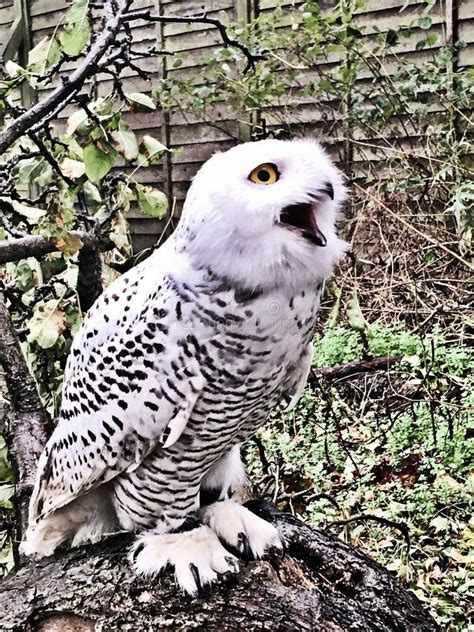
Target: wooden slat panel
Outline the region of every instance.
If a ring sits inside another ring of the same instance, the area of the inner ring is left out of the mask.
[[[174,113],[170,115],[169,142],[173,152],[170,157],[172,194],[178,202],[178,210],[186,194],[190,181],[204,161],[217,151],[224,150],[235,144],[241,130],[236,116],[224,102],[202,111],[195,111],[184,114]],[[337,126],[338,101],[314,104],[314,98],[301,95],[301,88],[317,76],[318,72],[329,69],[341,61],[333,54],[315,61],[315,66],[302,72],[291,93],[292,108],[278,107],[266,108],[265,113],[269,125],[290,127],[297,133],[311,133],[326,139],[330,152],[337,157],[341,150],[342,133]],[[218,31],[204,24],[171,24],[162,26],[166,41],[166,48],[181,57],[181,67],[173,69],[173,59],[166,60],[170,77],[197,80],[206,84],[205,64],[221,41]],[[375,27],[382,31],[415,21],[426,7],[426,0],[411,0],[407,6],[405,0],[366,0],[365,6],[357,12],[357,22],[365,28],[364,42],[370,50],[376,40],[372,34]],[[415,51],[417,43],[426,36],[426,31],[414,28],[410,38],[402,38],[383,60],[384,70],[390,75],[398,65],[398,56],[410,63],[424,63],[444,42],[444,1],[438,0],[429,13],[439,40],[430,50]],[[231,22],[237,18],[237,0],[160,0],[165,15],[199,15],[205,11]],[[52,33],[70,2],[65,0],[30,0],[34,42]],[[458,53],[459,66],[474,64],[474,1],[458,0],[458,34],[468,45]],[[134,207],[130,214],[131,228],[136,248],[152,245],[166,222],[140,216],[139,211]],[[371,160],[375,166],[389,149],[376,147],[382,143],[377,134],[360,135],[354,145],[354,163],[365,169]],[[140,140],[145,133],[163,139],[165,120],[160,112],[130,113],[124,115]],[[135,50],[144,51],[154,44],[160,27],[137,22],[132,25]],[[273,11],[277,5],[284,7],[286,24],[299,17],[302,2],[286,0],[254,0],[261,12]],[[139,178],[141,182],[164,188],[167,181],[166,156],[162,165],[140,171]],[[150,92],[152,85],[125,71],[124,86],[125,91]],[[153,81],[161,77],[162,59],[139,60],[141,66],[152,72]],[[407,126],[409,137],[400,139],[400,145],[407,150],[417,142],[417,131]],[[158,14],[158,0],[134,0],[134,9],[149,7]],[[105,94],[113,87],[109,76],[103,75],[98,84],[99,94]],[[363,69],[358,78],[358,87],[365,90],[372,75]],[[319,5],[325,14],[332,12],[337,0],[320,0]],[[431,120],[439,114],[440,106],[433,101],[429,107]],[[0,0],[1,13],[12,4],[12,0]],[[62,127],[71,112],[70,106],[61,116]],[[384,134],[389,137],[391,128],[388,124]],[[123,166],[122,171],[129,175],[131,169]],[[9,22],[0,17],[0,25]],[[73,68],[65,67],[66,74]]]
[[[2,44],[6,41],[10,34],[10,29],[16,16],[15,15],[13,4],[13,0],[0,0],[0,41]]]
[[[14,5],[7,5],[0,8],[0,25],[4,26],[5,25],[9,26],[14,20],[16,16],[16,11]]]

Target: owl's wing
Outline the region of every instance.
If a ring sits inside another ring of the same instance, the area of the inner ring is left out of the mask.
[[[167,448],[176,442],[184,429],[205,382],[199,367],[199,345],[182,324],[182,297],[178,296],[165,277],[159,289],[156,271],[147,274],[147,266],[143,264],[122,277],[108,288],[93,307],[75,339],[66,368],[62,407],[59,422],[40,459],[37,479],[30,506],[30,521],[41,519],[88,491],[112,479],[122,472],[136,468],[144,458],[158,446]]]

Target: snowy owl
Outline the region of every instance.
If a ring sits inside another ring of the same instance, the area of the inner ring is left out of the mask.
[[[40,459],[37,479],[30,506],[29,527],[22,548],[27,555],[50,555],[63,541],[75,546],[121,530],[138,532],[130,557],[137,573],[154,577],[168,565],[174,567],[177,584],[190,594],[238,567],[236,554],[250,551],[254,559],[283,544],[276,528],[233,500],[232,492],[246,480],[239,447],[264,423],[270,411],[282,400],[295,404],[305,385],[312,358],[312,340],[322,284],[346,248],[335,231],[336,214],[345,196],[342,176],[318,143],[309,139],[286,141],[268,139],[235,147],[208,160],[194,178],[176,231],[153,255],[109,286],[94,304],[74,340],[65,373],[62,406],[57,425]]]

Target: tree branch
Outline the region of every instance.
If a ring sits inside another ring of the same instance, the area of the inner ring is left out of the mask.
[[[102,267],[99,251],[101,251],[96,247],[85,246],[79,251],[78,262],[79,271],[78,276],[77,289],[81,310],[86,313],[103,291],[101,275]]]
[[[371,520],[383,525],[399,530],[402,534],[405,540],[408,554],[410,547],[410,541],[409,528],[405,523],[393,521],[373,514],[361,514],[342,520],[336,520],[332,522],[330,526],[344,526],[356,522]]]
[[[240,571],[193,599],[178,592],[170,573],[159,579],[136,579],[126,560],[130,537],[117,536],[95,546],[84,547],[31,564],[3,582],[0,607],[3,614],[2,623],[6,630],[18,632],[28,629],[44,632],[72,629],[83,632],[104,628],[109,632],[158,629],[162,632],[193,629],[211,632],[255,632],[265,630],[276,632],[310,632],[315,630],[349,632],[356,630],[436,632],[440,629],[413,593],[403,588],[387,570],[364,554],[327,532],[310,528],[292,516],[277,511],[270,503],[252,501],[246,505],[254,512],[275,525],[287,544],[287,553],[283,559],[242,564]]]
[[[247,63],[244,69],[244,74],[250,70],[255,68],[255,63],[266,58],[265,54],[254,54],[242,43],[229,37],[226,26],[217,18],[211,18],[204,14],[201,16],[175,16],[153,15],[149,9],[133,11],[124,15],[124,21],[144,20],[149,22],[170,23],[199,24],[208,24],[217,29],[225,47],[231,47],[236,48],[243,53],[247,61]]]
[[[376,357],[369,360],[359,360],[332,367],[317,369],[311,371],[308,381],[309,384],[315,384],[318,377],[323,377],[327,379],[339,379],[351,376],[360,373],[371,372],[381,370],[387,370],[394,365],[399,363],[403,358],[402,354],[394,356],[386,356]]]
[[[105,27],[78,68],[68,77],[63,79],[50,95],[30,108],[11,123],[0,135],[0,155],[4,153],[16,140],[26,133],[35,129],[37,125],[43,123],[63,109],[76,95],[82,87],[87,79],[95,75],[98,62],[109,50],[116,38],[122,25],[124,16],[131,4],[132,0],[123,0],[117,8],[114,0],[108,0],[104,5],[104,13],[106,17],[106,23]]]
[[[31,235],[22,238],[11,240],[4,240],[0,241],[0,264],[18,260],[29,257],[39,257],[49,253],[59,251],[59,249],[54,241],[40,236]],[[85,247],[96,248],[102,251],[112,250],[116,246],[105,237],[100,237],[92,233],[88,233],[77,231],[71,231],[71,235],[80,239],[83,243]]]

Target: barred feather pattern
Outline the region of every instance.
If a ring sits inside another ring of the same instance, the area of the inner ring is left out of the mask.
[[[62,406],[57,425],[39,461],[37,479],[30,504],[29,527],[23,547],[24,553],[48,555],[67,539],[74,543],[97,539],[118,528],[137,532],[151,526],[157,534],[175,529],[199,507],[199,494],[207,479],[239,477],[242,468],[225,460],[235,447],[257,431],[273,408],[287,397],[293,405],[302,392],[311,360],[311,344],[323,282],[347,248],[335,229],[337,212],[346,194],[341,175],[319,144],[312,140],[282,141],[270,139],[233,148],[208,160],[194,179],[175,233],[145,261],[119,278],[94,303],[74,340],[66,368]],[[250,179],[256,168],[272,168],[276,181],[267,187]]]
[[[213,464],[235,444],[244,440],[258,429],[271,409],[291,387],[292,375],[312,336],[321,285],[288,296],[285,289],[260,293],[233,288],[211,270],[188,271],[186,283],[171,273],[159,274],[167,254],[163,251],[122,277],[96,302],[75,341],[67,367],[62,408],[58,425],[41,460],[41,476],[32,519],[37,520],[71,501],[75,497],[113,479],[113,501],[122,527],[133,531],[158,521],[166,531],[197,507],[200,483]],[[193,405],[183,432],[172,446],[165,448],[169,423],[190,399]]]
[[[182,396],[183,370],[190,356],[196,357],[206,382],[180,440],[169,449],[157,448],[132,472],[119,476],[114,487],[114,498],[122,525],[129,529],[135,526],[144,527],[158,522],[158,531],[166,531],[179,525],[183,516],[198,509],[200,482],[212,465],[235,444],[243,442],[263,424],[269,412],[293,386],[292,381],[296,366],[312,337],[317,307],[315,288],[284,300],[278,293],[247,300],[244,306],[236,300],[234,291],[220,287],[214,281],[195,288],[176,287],[183,309],[183,318],[201,324],[210,333],[201,344],[194,334],[189,334],[178,342],[182,352],[176,362],[176,370],[166,396],[178,406]]]

